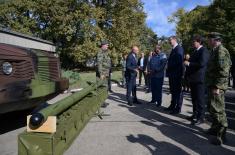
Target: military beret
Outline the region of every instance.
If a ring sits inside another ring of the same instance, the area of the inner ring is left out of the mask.
[[[102,40],[104,41],[101,41],[101,46],[104,45],[106,45],[110,43],[106,40]]]
[[[221,39],[223,35],[217,32],[212,32],[208,34],[209,39],[210,38],[217,39]]]

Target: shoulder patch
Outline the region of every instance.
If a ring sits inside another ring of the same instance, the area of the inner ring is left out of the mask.
[[[219,64],[222,65],[226,64],[225,63],[225,60],[222,58],[219,59]]]

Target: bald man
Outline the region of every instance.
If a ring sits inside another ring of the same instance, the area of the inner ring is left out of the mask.
[[[138,64],[137,55],[139,51],[139,48],[137,46],[133,46],[131,51],[128,56],[126,62],[126,72],[127,80],[126,78],[127,86],[127,91],[126,98],[127,96],[128,105],[132,106],[134,104],[132,103],[139,104],[141,103],[139,102],[138,102],[136,94],[136,79],[138,72]],[[132,93],[132,98],[131,96]]]

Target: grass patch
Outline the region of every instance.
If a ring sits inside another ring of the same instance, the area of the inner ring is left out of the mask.
[[[87,86],[86,81],[96,82],[96,73],[94,72],[83,72],[81,73],[80,74],[81,80],[79,85],[80,87],[84,87]],[[112,81],[119,82],[121,81],[122,77],[122,72],[120,71],[114,71],[111,76]]]
[[[87,81],[93,82],[96,82],[96,73],[94,71],[88,72],[80,72],[80,73],[72,71],[63,71],[62,74],[62,76],[68,78],[69,80],[71,90],[72,89],[78,87],[83,88],[87,86],[87,84],[88,86]],[[121,71],[114,71],[111,76],[112,80],[116,82],[120,82],[121,78],[122,78],[122,74]]]

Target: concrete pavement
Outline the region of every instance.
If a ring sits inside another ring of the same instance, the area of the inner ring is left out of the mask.
[[[203,154],[208,155],[221,155],[219,154],[229,155],[235,153],[235,131],[229,131],[228,136],[228,143],[219,148],[208,143],[208,137],[200,131],[209,127],[206,123],[200,126],[193,126],[184,118],[192,113],[192,108],[191,101],[189,94],[185,94],[183,110],[180,115],[173,116],[168,114],[163,111],[163,108],[158,108],[154,105],[149,105],[145,104],[151,99],[151,94],[146,94],[142,88],[138,88],[138,95],[143,104],[130,107],[126,104],[125,97],[125,91],[123,88],[113,87],[115,93],[111,94],[106,101],[110,105],[106,108],[101,110],[110,115],[105,117],[101,121],[99,118],[95,117],[90,121],[81,133],[76,139],[72,145],[65,153],[65,155],[149,155],[153,154],[166,155]],[[23,112],[16,112],[5,115],[1,115],[0,120],[1,125],[0,130],[0,155],[17,155],[17,135],[25,129],[26,119],[25,119],[29,111]],[[163,106],[166,107],[170,104],[170,96],[165,84],[163,100]],[[229,100],[230,102],[234,102],[233,100]]]
[[[71,147],[66,151],[65,155],[123,155],[149,155],[153,154],[166,155],[182,155],[191,154],[196,155],[200,154],[207,155],[218,155],[222,154],[226,155],[235,154],[235,132],[230,130],[228,134],[228,143],[220,147],[211,145],[208,141],[209,137],[202,133],[202,130],[209,128],[209,124],[203,124],[199,126],[194,126],[190,125],[190,122],[185,119],[185,116],[191,115],[192,111],[192,106],[190,100],[189,94],[185,94],[183,110],[181,114],[174,116],[170,115],[163,110],[163,107],[158,108],[154,105],[145,104],[151,99],[151,94],[147,94],[139,87],[138,95],[140,100],[143,104],[131,107],[126,104],[125,97],[125,89],[117,87],[113,89],[116,93],[111,94],[106,101],[110,105],[106,108],[102,109],[106,114],[110,114],[110,116],[105,116],[103,120],[97,118],[93,118],[88,124],[77,139],[76,139]],[[170,104],[170,96],[166,89],[164,89],[163,106],[166,107]]]

